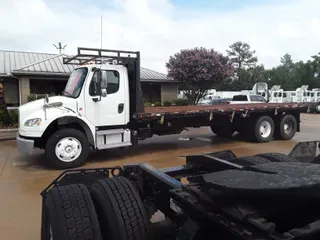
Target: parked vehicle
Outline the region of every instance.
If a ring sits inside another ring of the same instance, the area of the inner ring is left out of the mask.
[[[208,104],[214,105],[229,104],[232,100],[232,98],[217,98],[219,99],[214,99]]]
[[[55,240],[90,239],[97,240],[108,239],[125,240],[130,239],[149,240],[153,239],[198,240],[220,239],[231,240],[299,240],[320,239],[319,186],[320,156],[315,156],[319,143],[318,141],[298,143],[289,155],[278,153],[266,153],[244,157],[238,157],[230,150],[197,155],[186,156],[185,165],[164,169],[156,169],[146,164],[133,164],[122,167],[68,170],[63,173],[41,192],[42,197],[41,240]],[[166,216],[162,222],[151,223],[150,219],[158,210]],[[188,184],[181,180],[188,179]]]
[[[219,105],[173,107],[158,107],[144,108],[140,80],[140,53],[136,52],[82,48],[78,48],[78,54],[73,57],[64,58],[64,64],[76,64],[80,65],[71,74],[62,96],[57,96],[31,102],[19,107],[19,132],[17,138],[17,145],[21,153],[32,154],[34,147],[44,149],[49,164],[56,168],[69,168],[82,165],[87,160],[90,148],[97,150],[126,147],[136,145],[138,141],[150,138],[154,135],[178,134],[189,127],[210,126],[214,133],[222,137],[231,137],[235,131],[242,132],[252,140],[259,142],[271,141],[275,137],[286,140],[291,139],[300,128],[300,113],[306,109],[308,105],[298,104],[269,104],[265,103],[251,104]],[[97,64],[85,64],[94,60]]]
[[[245,95],[237,95],[232,98],[232,101],[230,101],[230,104],[244,104],[261,103],[265,103],[268,101],[263,97],[259,95],[247,94]]]

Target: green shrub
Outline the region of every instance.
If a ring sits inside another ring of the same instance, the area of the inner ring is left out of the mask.
[[[11,127],[9,126],[13,127],[12,126],[16,127],[18,123],[18,110],[8,110],[6,111],[2,109],[0,111],[0,126]]]
[[[152,107],[152,104],[149,102],[145,102],[144,105],[144,107]]]
[[[8,110],[9,116],[10,116],[10,120],[11,124],[17,124],[19,120],[19,115],[18,110]]]
[[[163,106],[171,106],[173,104],[169,101],[164,101]]]
[[[161,107],[162,106],[161,102],[155,102],[154,105],[156,107]]]
[[[189,104],[189,100],[185,99],[179,99],[175,100],[175,105],[180,106],[188,106]]]

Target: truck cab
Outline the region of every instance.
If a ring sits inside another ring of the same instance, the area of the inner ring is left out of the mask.
[[[46,156],[54,166],[63,168],[77,166],[87,159],[89,146],[95,149],[106,149],[116,147],[132,146],[131,137],[132,133],[129,129],[130,115],[134,112],[143,112],[142,96],[140,82],[140,63],[139,52],[125,52],[79,48],[76,56],[64,59],[64,64],[73,64],[77,66],[71,74],[64,90],[61,95],[39,100],[20,106],[19,111],[19,132],[17,138],[17,144],[21,153],[31,154],[34,147],[45,149]],[[95,59],[99,59],[99,64],[89,64]],[[86,51],[95,52],[89,55]]]

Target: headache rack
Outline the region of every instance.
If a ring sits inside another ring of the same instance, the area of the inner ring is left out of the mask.
[[[116,65],[122,65],[126,67],[128,72],[129,85],[130,99],[130,114],[143,113],[144,111],[144,106],[140,80],[140,51],[128,51],[118,50],[104,49],[90,48],[78,47],[77,54],[73,56],[67,57],[63,57],[63,64],[81,65],[90,64],[99,64],[103,65],[107,64]]]
[[[78,47],[77,54],[71,57],[63,57],[63,64],[82,65],[90,63],[99,64],[118,64],[125,65],[129,63],[131,61],[136,62],[136,61],[140,62],[140,52],[138,51],[128,51],[118,50],[104,49],[90,48]]]

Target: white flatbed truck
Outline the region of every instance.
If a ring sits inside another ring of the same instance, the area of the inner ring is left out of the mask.
[[[84,164],[88,157],[90,148],[97,150],[126,147],[136,145],[138,141],[150,138],[154,135],[178,134],[189,127],[195,127],[210,126],[213,132],[219,136],[230,137],[235,131],[242,132],[252,140],[259,142],[268,142],[274,138],[286,140],[291,139],[300,128],[300,114],[308,107],[304,104],[271,104],[267,103],[223,105],[155,107],[144,108],[140,79],[140,53],[136,52],[85,48],[78,48],[78,54],[72,57],[64,58],[64,64],[74,64],[79,65],[71,74],[65,89],[62,95],[35,101],[19,106],[19,132],[17,136],[17,146],[22,154],[32,154],[34,148],[44,149],[49,164],[56,168],[72,168]],[[97,64],[87,64],[93,61]]]

